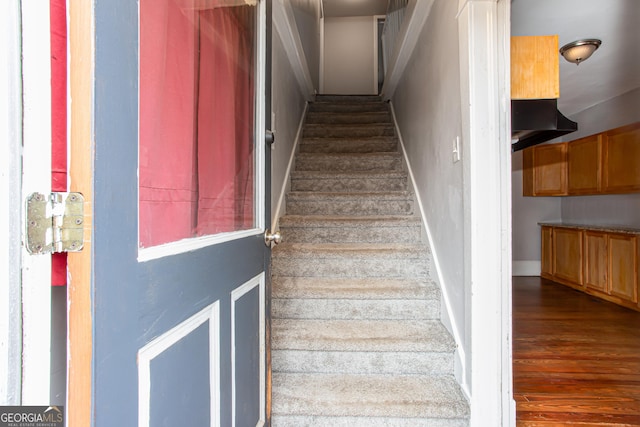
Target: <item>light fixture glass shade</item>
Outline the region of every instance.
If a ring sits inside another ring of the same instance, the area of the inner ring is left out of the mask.
[[[590,57],[601,44],[601,41],[597,39],[585,39],[572,42],[565,45],[560,49],[560,54],[568,61],[577,64],[577,65]]]

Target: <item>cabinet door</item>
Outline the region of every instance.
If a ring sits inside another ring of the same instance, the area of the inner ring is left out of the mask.
[[[640,191],[640,122],[636,124],[619,128],[609,131],[604,134],[603,145],[603,179],[604,177],[603,189],[605,192],[616,193]]]
[[[601,149],[601,142],[602,136],[599,134],[572,141],[568,143],[567,152],[568,178],[567,186],[568,194],[591,194],[598,193],[601,188],[601,160],[602,156]]]
[[[554,263],[553,271],[554,278],[564,280],[577,285],[583,286],[583,230],[564,228],[554,228],[553,233],[553,241]]]
[[[534,177],[533,182],[535,196],[549,196],[566,195],[567,191],[566,155],[567,143],[543,145],[535,147],[533,160],[534,164]]]
[[[610,234],[608,241],[608,262],[609,266],[608,270],[610,281],[610,294],[612,295],[634,303],[638,303],[638,287],[637,282],[638,278],[637,265],[637,237],[631,235],[617,234]]]
[[[607,271],[608,265],[607,258],[608,254],[607,247],[607,236],[604,232],[587,231],[584,232],[584,252],[585,256],[584,283],[586,287],[603,292],[608,292],[607,280],[608,276]]]
[[[552,240],[553,231],[552,227],[543,226],[541,230],[541,276],[547,278],[551,278],[553,273],[553,238]]]

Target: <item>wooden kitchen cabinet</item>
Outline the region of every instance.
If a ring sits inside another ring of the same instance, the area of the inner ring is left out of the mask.
[[[637,237],[623,234],[610,234],[608,241],[608,262],[609,266],[610,286],[609,291],[612,296],[617,297],[625,301],[629,301],[638,304],[637,246]]]
[[[584,276],[584,285],[588,288],[606,293],[608,292],[608,265],[607,234],[603,232],[587,230],[584,233],[584,251],[585,255]]]
[[[542,247],[541,270],[541,276],[547,278],[552,278],[553,274],[553,227],[543,226],[541,229],[541,243]]]
[[[603,190],[607,193],[616,193],[635,192],[640,191],[640,122],[635,124],[615,129],[604,133],[603,140],[603,173],[604,177]]]
[[[539,145],[524,150],[523,157],[524,174],[523,179],[523,194],[526,196],[554,196],[567,194],[567,164],[566,160],[567,148],[567,143]]]
[[[567,191],[569,195],[590,194],[595,194],[601,192],[602,166],[602,135],[594,135],[573,141],[567,145]]]
[[[581,287],[583,283],[583,234],[582,230],[569,228],[553,228],[553,277],[557,279],[565,280]]]
[[[640,291],[640,230],[635,229],[559,224],[542,224],[541,276],[600,298],[635,310],[640,311],[639,295]]]
[[[557,34],[548,36],[512,36],[510,45],[511,51],[511,99],[556,99],[560,97],[559,82],[559,38]]]
[[[553,144],[544,144],[528,148],[523,151],[523,196],[553,196],[615,194],[640,192],[640,121],[633,124],[613,129],[572,141]]]

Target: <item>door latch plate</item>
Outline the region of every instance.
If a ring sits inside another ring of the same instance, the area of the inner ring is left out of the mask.
[[[46,254],[64,252],[78,252],[82,250],[84,243],[84,199],[81,193],[62,193],[58,192],[47,195],[40,193],[33,193],[27,197],[26,206],[26,249],[31,254]]]

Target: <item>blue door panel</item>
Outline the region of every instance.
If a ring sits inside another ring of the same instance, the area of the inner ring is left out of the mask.
[[[221,426],[230,426],[232,418],[232,291],[265,270],[270,255],[261,234],[181,254],[138,263],[138,194],[137,189],[138,143],[138,3],[134,0],[95,0],[95,53],[93,145],[94,173],[93,191],[92,284],[85,284],[92,287],[93,330],[92,379],[92,417],[94,427],[132,427],[138,425],[138,349],[216,301],[220,304],[220,340],[219,345]],[[151,362],[151,426],[175,425],[194,426],[209,425],[209,375],[208,324],[201,326]],[[258,327],[260,323],[258,290],[254,289],[237,301],[235,318],[237,427],[259,418],[260,381]],[[269,194],[269,150],[265,149],[266,183],[265,194]],[[267,94],[266,123],[268,127],[271,114],[268,108],[271,97]],[[271,212],[267,200],[266,213]]]

